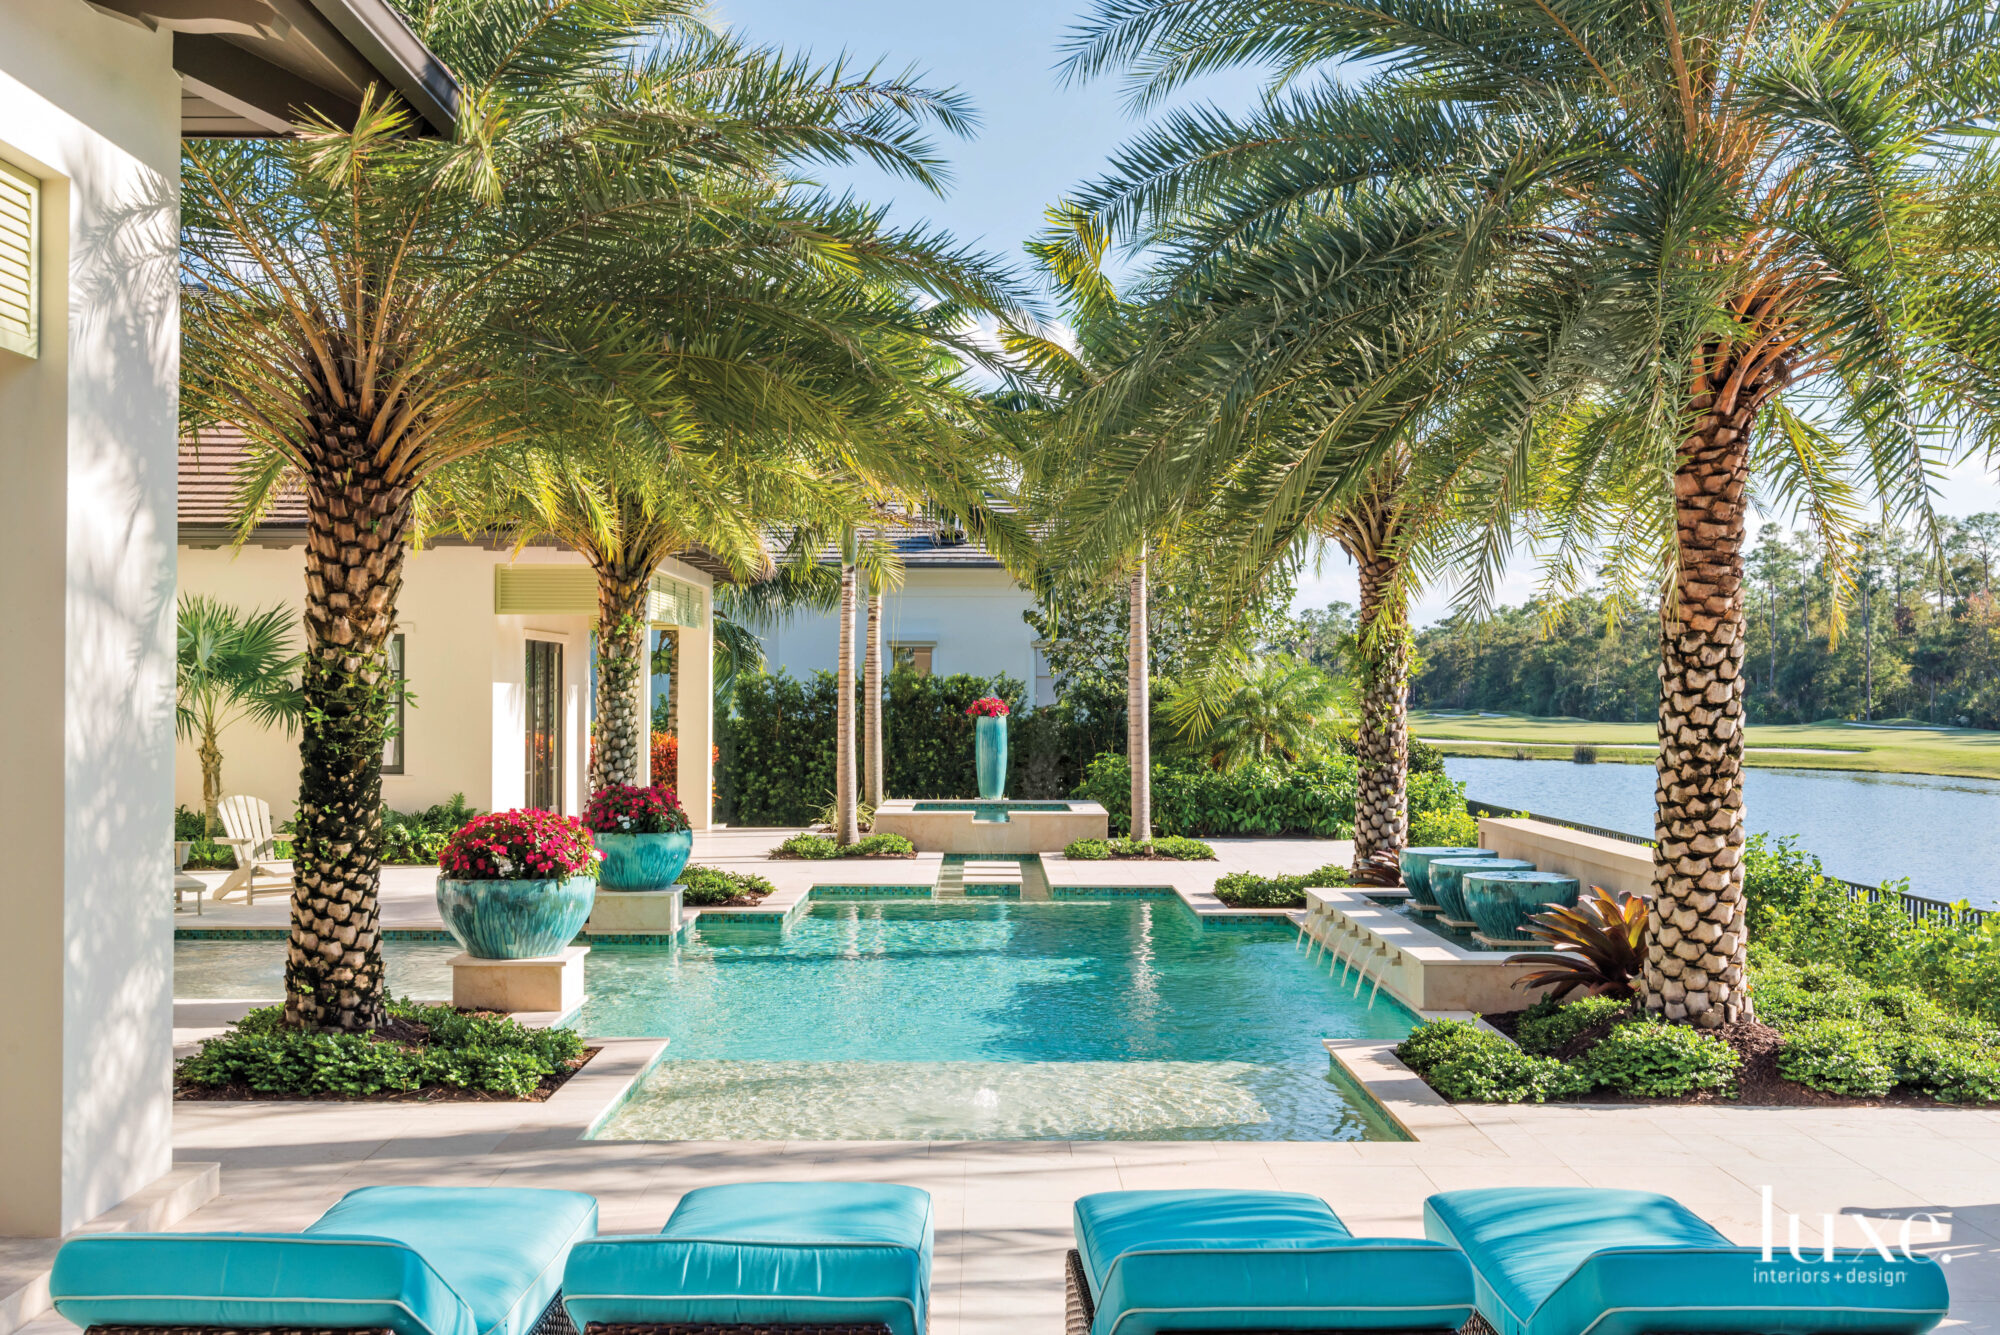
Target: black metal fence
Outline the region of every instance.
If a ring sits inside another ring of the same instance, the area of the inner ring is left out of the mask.
[[[1851,892],[1871,903],[1881,902],[1894,896],[1905,914],[1914,920],[1977,928],[1992,914],[2000,911],[1958,906],[1942,900],[1829,877],[1831,881],[1847,886]],[[1525,811],[1518,807],[1491,803],[1468,798],[1465,803],[1472,815],[1498,817],[1521,816],[1612,839],[1650,847],[1653,840],[1643,836],[1548,815]]]

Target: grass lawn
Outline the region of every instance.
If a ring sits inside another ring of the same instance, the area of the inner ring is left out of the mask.
[[[1934,774],[2000,779],[2000,731],[1931,727],[1912,720],[1891,720],[1865,724],[1831,721],[1805,725],[1754,725],[1746,731],[1746,763],[1760,766]],[[1597,760],[1652,763],[1654,748],[1654,724],[1601,723],[1581,719],[1420,710],[1411,713],[1411,733],[1454,755],[1514,757],[1518,751],[1550,758],[1567,757],[1576,745],[1599,747]]]

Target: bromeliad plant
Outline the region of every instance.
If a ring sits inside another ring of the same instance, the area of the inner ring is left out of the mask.
[[[673,790],[662,786],[639,787],[623,784],[611,784],[597,791],[586,806],[582,822],[594,833],[641,834],[675,833],[689,830],[691,826]]]
[[[1517,981],[1517,986],[1530,990],[1551,985],[1550,998],[1559,999],[1580,987],[1592,994],[1621,998],[1632,997],[1635,981],[1642,973],[1648,905],[1644,898],[1591,885],[1574,907],[1556,907],[1529,918],[1528,935],[1549,942],[1555,953],[1534,953],[1511,956],[1507,962],[1545,966]]]
[[[517,809],[481,816],[455,833],[439,858],[439,866],[446,876],[460,880],[566,880],[577,875],[596,877],[602,857],[584,824],[575,818],[539,809]]]
[[[1009,715],[1010,709],[1004,700],[994,696],[987,696],[973,702],[965,711],[967,717],[1005,717]]]

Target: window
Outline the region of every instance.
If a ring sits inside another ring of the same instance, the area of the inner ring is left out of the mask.
[[[406,673],[404,635],[398,632],[390,636],[385,647],[387,664],[395,694],[382,751],[381,773],[401,775],[405,772]]]
[[[37,270],[39,181],[0,161],[0,349],[30,357],[38,356],[38,275]]]
[[[526,645],[525,685],[526,707],[526,806],[537,809],[560,812],[563,798],[563,738],[562,734],[563,644],[556,642],[530,639]]]
[[[932,675],[933,644],[928,643],[891,643],[891,671],[910,671],[922,676]]]

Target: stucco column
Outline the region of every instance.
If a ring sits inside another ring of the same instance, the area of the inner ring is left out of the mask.
[[[678,714],[678,771],[675,790],[694,829],[707,829],[712,822],[713,670],[712,641],[712,594],[702,591],[703,625],[679,628],[678,672],[671,688],[675,691]]]
[[[0,903],[9,948],[0,995],[0,1235],[53,1236],[74,1228],[158,1179],[171,1169],[172,819],[173,748],[179,93],[168,35],[113,21],[81,4],[0,5],[0,155],[40,185],[39,348],[35,357],[0,348],[0,422],[6,485],[0,488],[0,593],[11,649],[0,660],[0,843],[8,862]]]

